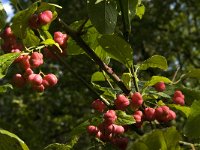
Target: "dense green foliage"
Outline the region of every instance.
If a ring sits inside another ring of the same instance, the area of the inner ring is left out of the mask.
[[[154,98],[159,97],[158,105],[162,105],[173,93],[173,90],[180,89],[184,93],[187,106],[180,106],[173,104],[166,104],[171,108],[177,111],[177,120],[169,123],[166,126],[176,125],[176,129],[173,127],[162,130],[158,129],[150,132],[150,128],[146,127],[143,131],[149,133],[142,136],[136,133],[128,135],[132,141],[127,149],[180,149],[179,140],[198,143],[200,135],[198,127],[200,123],[199,118],[200,113],[198,107],[200,98],[199,75],[199,69],[200,56],[199,45],[200,11],[200,2],[197,0],[190,1],[184,0],[170,0],[166,1],[152,0],[135,3],[130,0],[120,0],[116,1],[111,5],[103,1],[96,5],[94,0],[90,0],[88,5],[86,1],[72,0],[63,1],[55,0],[47,1],[64,7],[61,9],[56,9],[59,17],[76,29],[82,24],[87,17],[91,19],[84,25],[82,37],[101,59],[107,64],[120,76],[127,87],[135,90],[136,87],[131,86],[131,77],[129,70],[134,64],[138,70],[139,88],[144,92],[146,97],[153,93]],[[58,76],[59,82],[57,86],[47,90],[43,93],[38,93],[26,88],[9,90],[13,87],[8,84],[12,75],[16,72],[14,64],[10,66],[12,61],[6,60],[0,57],[0,78],[4,77],[0,82],[0,128],[7,130],[19,136],[27,144],[30,149],[42,149],[52,143],[67,143],[70,145],[64,145],[58,144],[49,146],[44,150],[50,150],[60,145],[61,149],[70,149],[72,145],[76,149],[97,149],[103,147],[103,149],[111,149],[110,145],[101,145],[84,131],[89,124],[88,120],[93,118],[92,122],[101,122],[98,116],[94,117],[94,111],[91,111],[90,105],[93,100],[97,98],[95,94],[91,91],[66,68],[62,63],[45,60],[46,62],[42,69],[47,72],[52,71]],[[121,89],[110,90],[105,82],[105,76],[100,68],[87,55],[83,54],[83,50],[70,38],[68,42],[68,56],[63,60],[79,75],[89,83],[91,82],[96,89],[112,102],[110,99],[114,99],[117,93],[121,93]],[[28,16],[22,17],[20,21],[18,16],[14,16],[12,27],[27,47],[40,44],[40,39],[28,28],[26,23],[30,14],[36,10],[35,6],[28,10],[20,13],[19,16]],[[150,87],[159,81],[163,81],[168,84],[175,83],[181,79],[175,86],[169,86],[166,92],[156,92]],[[56,20],[51,25],[48,33],[43,29],[38,32],[47,39],[52,38],[49,34],[62,29]],[[118,113],[119,118],[118,123],[133,124],[134,120],[130,119],[130,116],[120,111]],[[13,0],[11,0],[17,14],[17,9],[26,8],[33,2],[20,0],[18,4]],[[121,5],[124,16],[119,16],[115,7]],[[56,45],[51,41],[43,41],[43,44],[50,45]],[[133,12],[127,16],[128,11],[127,4]],[[2,67],[2,60],[5,60],[7,64]],[[180,137],[184,132],[188,137]],[[53,5],[50,10],[55,11]],[[23,30],[18,30],[19,25]],[[113,85],[116,86],[112,80],[110,80]],[[49,29],[47,25],[44,29]],[[115,32],[115,35],[109,34]],[[54,12],[54,16],[58,15]]]

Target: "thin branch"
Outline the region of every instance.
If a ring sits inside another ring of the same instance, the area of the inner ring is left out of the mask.
[[[95,63],[99,65],[99,67],[107,73],[110,77],[118,86],[124,93],[128,95],[130,92],[129,88],[128,90],[127,88],[121,80],[110,67],[105,64],[96,54],[85,42],[78,34],[76,30],[75,32],[74,30],[70,28],[70,26],[65,23],[62,19],[58,18],[59,23],[60,23],[65,30],[67,34],[71,36],[73,40],[75,40],[78,45],[93,59]]]
[[[194,144],[187,142],[183,141],[179,141],[179,143],[186,146],[190,146],[192,150],[195,150],[195,148]]]

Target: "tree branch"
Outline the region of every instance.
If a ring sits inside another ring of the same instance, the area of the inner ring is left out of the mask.
[[[74,30],[70,28],[70,26],[65,23],[62,19],[58,18],[57,18],[59,22],[62,26],[68,35],[70,35],[74,41],[76,41],[77,44],[92,58],[96,64],[98,64],[100,68],[106,72],[110,77],[118,86],[124,93],[128,95],[130,92],[129,88],[128,90],[127,88],[121,80],[110,67],[105,64],[96,54],[85,42],[80,36],[77,31]]]

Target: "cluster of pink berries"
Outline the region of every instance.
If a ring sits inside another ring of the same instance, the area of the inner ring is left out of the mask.
[[[97,126],[91,125],[90,124],[87,128],[87,131],[89,134],[94,136],[105,142],[109,142],[116,146],[122,150],[125,150],[127,146],[128,142],[128,138],[120,136],[127,131],[126,127],[124,126],[119,125],[115,124],[117,117],[115,110],[108,110],[104,113],[103,113],[103,117],[104,121]],[[93,101],[92,106],[95,110],[100,111],[98,112],[104,112],[106,108],[105,104],[101,101],[97,99],[98,100]]]
[[[20,73],[14,75],[12,81],[13,85],[20,88],[24,87],[27,84],[31,85],[31,86],[34,90],[39,92],[43,92],[45,88],[51,87],[57,84],[58,79],[57,78],[54,74],[40,75],[42,74],[35,74],[33,70],[39,67],[44,63],[43,58],[43,54],[38,52],[33,52],[32,54],[22,55],[19,56],[15,61],[20,67],[23,71],[22,70],[22,74],[18,74]]]
[[[30,17],[29,21],[29,25],[32,29],[36,29],[40,27],[41,26],[45,25],[51,22],[53,18],[53,13],[49,10],[45,10],[47,11],[44,11],[38,14],[34,14]]]
[[[153,121],[157,120],[157,122],[164,123],[171,121],[176,119],[176,113],[167,106],[166,105],[160,106],[155,105],[155,107],[150,107],[145,104],[144,103],[142,95],[138,92],[136,92],[131,95],[130,99],[126,96],[122,94],[117,95],[116,99],[114,100],[114,104],[115,110],[113,110],[109,110],[105,111],[107,107],[102,101],[98,99],[92,102],[92,108],[99,112],[103,113],[103,122],[97,126],[91,125],[87,126],[87,130],[89,134],[94,136],[106,142],[110,142],[115,145],[121,149],[126,149],[127,144],[129,139],[121,136],[127,131],[127,126],[123,126],[115,124],[115,122],[117,118],[117,116],[115,111],[116,110],[127,111],[125,110],[131,110],[127,108],[131,108],[133,112],[132,116],[135,120],[136,121],[135,126],[139,128],[141,127],[144,121]],[[173,99],[174,104],[184,105],[184,96],[181,91],[177,90],[174,93],[172,100]],[[154,86],[155,89],[160,92],[165,90],[165,86],[164,82],[160,82],[155,85]],[[121,144],[119,145],[118,145],[113,141],[117,141]]]

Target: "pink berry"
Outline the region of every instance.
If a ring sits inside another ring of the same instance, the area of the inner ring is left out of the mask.
[[[155,118],[155,109],[153,108],[147,107],[149,108],[145,108],[144,112],[145,116],[145,119],[149,121],[153,121]]]
[[[175,97],[174,99],[173,97],[173,102],[176,104],[182,105],[182,107],[185,103],[184,99],[181,97]]]
[[[21,58],[20,62],[19,62],[21,67],[25,70],[31,67],[30,64],[29,59],[30,61],[30,56],[29,55],[25,55]]]
[[[135,111],[133,116],[136,122],[137,123],[143,122],[142,121],[143,114],[142,111],[138,111],[140,110],[136,111]]]
[[[155,84],[154,87],[156,91],[161,92],[162,92],[166,89],[165,84],[164,82],[159,82]]]
[[[38,86],[42,84],[42,79],[41,75],[37,74],[31,74],[30,76],[29,74],[28,81],[29,83],[34,86]]]
[[[3,32],[1,36],[3,39],[10,38],[11,38],[15,37],[12,31],[11,27],[6,27]]]
[[[32,68],[36,68],[43,64],[43,57],[42,53],[34,52],[31,54],[30,61],[30,63]]]
[[[137,92],[133,94],[132,97],[132,105],[135,106],[141,106],[143,102],[142,95],[138,92]]]
[[[91,135],[96,135],[99,131],[97,127],[92,125],[91,125],[87,127],[87,132]]]
[[[113,128],[113,133],[116,134],[123,134],[125,130],[123,126],[113,124],[114,130]]]
[[[98,100],[93,101],[91,105],[93,109],[98,110],[96,111],[103,112],[105,110],[106,106],[101,100],[97,99]]]
[[[38,92],[43,92],[45,88],[42,84],[38,85],[33,85],[33,89]]]
[[[34,73],[32,69],[31,68],[27,68],[25,71],[25,73],[23,75],[24,78],[27,79],[28,79],[29,75],[33,74]]]
[[[63,34],[62,32],[56,31],[58,32],[54,32],[54,41],[60,45],[61,47],[65,48],[66,47],[66,43],[68,39],[68,38],[67,34]]]
[[[184,96],[182,92],[178,90],[174,92],[174,96],[172,97],[182,97],[184,100]]]
[[[25,80],[21,74],[15,74],[12,79],[12,81],[13,85],[19,88],[23,87],[25,84],[26,83]]]
[[[57,84],[58,80],[56,76],[53,74],[48,74],[44,76],[43,79],[44,80],[46,80],[45,83],[47,80],[49,87],[51,87]],[[44,82],[44,81],[43,80],[43,82]]]
[[[41,12],[38,16],[39,21],[41,25],[45,25],[51,22],[53,18],[53,15],[51,11],[50,10],[46,10],[46,11]]]
[[[108,110],[105,114],[104,112],[104,116],[103,116],[106,123],[109,124],[113,124],[117,118],[116,114],[114,110]]]
[[[114,103],[116,108],[116,109],[123,110],[127,108],[130,103],[128,98],[121,94],[116,96],[118,97],[117,98]]]

